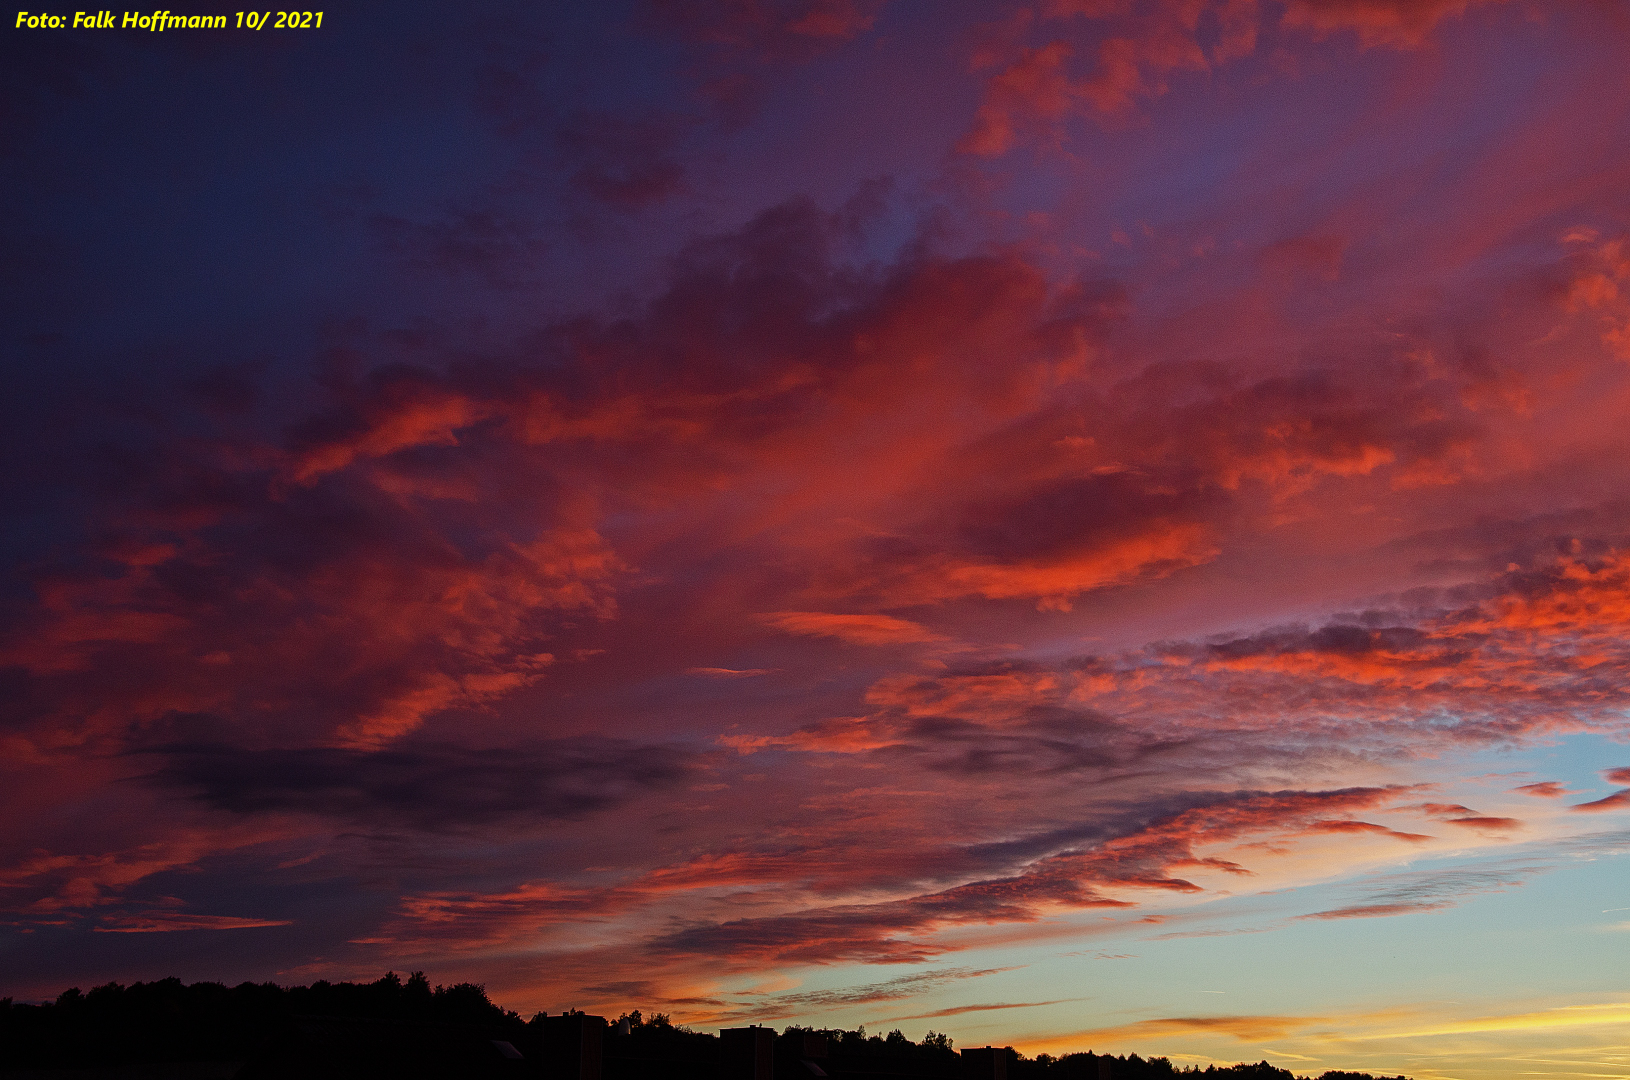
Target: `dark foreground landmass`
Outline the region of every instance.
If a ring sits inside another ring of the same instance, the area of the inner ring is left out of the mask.
[[[864,1029],[730,1028],[715,1036],[672,1025],[662,1013],[646,1018],[636,1010],[612,1023],[576,1012],[526,1019],[489,1001],[483,987],[468,983],[432,987],[420,972],[403,981],[392,972],[376,982],[283,987],[273,984],[183,983],[178,979],[66,991],[52,1004],[31,1005],[0,998],[0,1075],[12,1080],[282,1080],[286,1078],[532,1080],[988,1080],[1159,1080],[1201,1076],[1211,1080],[1303,1080],[1267,1063],[1177,1069],[1167,1059],[1082,1053],[1028,1058],[1007,1048],[954,1048],[949,1037],[932,1032],[915,1044],[898,1031],[868,1036]],[[1317,1080],[1407,1080],[1329,1070]]]

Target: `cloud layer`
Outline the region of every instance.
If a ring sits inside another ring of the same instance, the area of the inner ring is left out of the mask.
[[[1366,933],[1534,894],[1548,875],[1621,850],[1593,832],[1630,807],[1624,759],[1575,761],[1553,747],[1622,745],[1630,667],[1630,511],[1623,417],[1630,402],[1630,165],[1624,157],[1623,20],[1601,6],[1540,13],[1496,0],[1141,0],[985,6],[651,0],[588,16],[477,7],[456,33],[411,4],[373,36],[232,44],[17,37],[7,256],[6,559],[0,693],[0,905],[15,960],[5,994],[47,996],[71,979],[156,978],[160,943],[195,941],[196,978],[341,978],[410,965],[483,982],[515,1008],[661,1008],[693,1023],[947,1020],[990,1042],[995,1023],[1052,1024],[1116,1046],[1169,1038],[1262,1042],[1364,1027],[1348,1000],[1200,1015],[1188,998],[1125,1014],[1035,968],[1107,936],[1196,949],[1226,937]],[[134,102],[192,117],[191,134],[135,138]]]

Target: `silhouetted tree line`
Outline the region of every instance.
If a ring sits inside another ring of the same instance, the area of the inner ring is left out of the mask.
[[[898,1028],[883,1036],[867,1034],[864,1026],[853,1030],[792,1027],[785,1029],[787,1035],[804,1032],[826,1036],[828,1057],[821,1065],[829,1075],[853,1078],[864,1076],[913,1076],[953,1078],[964,1076],[964,1065],[949,1036],[930,1030],[921,1042],[913,1043]],[[1086,1052],[1057,1057],[1044,1053],[1032,1058],[1003,1047],[1008,1053],[1007,1080],[1098,1080],[1106,1075],[1114,1080],[1165,1080],[1182,1077],[1205,1077],[1209,1080],[1309,1080],[1267,1063],[1177,1068],[1166,1057],[1143,1058],[1138,1055],[1103,1055]],[[1377,1077],[1367,1073],[1327,1071],[1316,1080],[1409,1080],[1405,1077]],[[777,1080],[793,1076],[805,1080],[809,1077],[777,1068]]]
[[[637,1080],[642,1077],[659,1075],[677,1080],[710,1080],[717,1072],[718,1040],[715,1036],[672,1024],[667,1014],[655,1013],[646,1018],[639,1009],[623,1014],[610,1023],[604,1043],[603,1080]],[[627,1034],[621,1032],[626,1020]]]
[[[1245,1063],[1222,1067],[1214,1066],[1177,1068],[1165,1057],[1143,1058],[1135,1054],[1120,1056],[1077,1053],[1055,1058],[1044,1053],[1030,1060],[1019,1054],[1008,1070],[1009,1080],[1096,1080],[1100,1075],[1099,1062],[1109,1062],[1108,1075],[1117,1080],[1162,1080],[1179,1077],[1204,1077],[1210,1080],[1314,1080],[1274,1066],[1264,1060],[1255,1064]],[[1388,1077],[1356,1072],[1326,1071],[1315,1080],[1409,1080],[1405,1076]]]
[[[251,1061],[239,1078],[297,1075],[536,1076],[564,1022],[601,1021],[574,1013],[550,1019],[541,1012],[528,1021],[490,1001],[483,986],[467,983],[432,987],[421,971],[404,981],[393,972],[372,983],[325,982],[293,987],[246,982],[232,988],[212,981],[184,985],[177,977],[126,986],[112,982],[83,993],[74,987],[49,1004],[23,1004],[0,998],[0,1069],[109,1066],[168,1062]],[[854,1029],[786,1027],[774,1041],[775,1080],[965,1080],[990,1068],[973,1069],[948,1036],[932,1031],[915,1043],[897,1029],[881,1036]],[[724,1060],[720,1038],[673,1024],[667,1014],[635,1011],[620,1015],[604,1032],[603,1080],[717,1080]],[[1007,1080],[1308,1080],[1267,1063],[1177,1068],[1167,1059],[1080,1053],[1030,1058],[1001,1047]],[[1408,1080],[1330,1070],[1316,1080]],[[313,1072],[301,1063],[316,1053],[334,1067]],[[490,1057],[479,1069],[465,1067],[471,1053]],[[504,1060],[517,1051],[526,1060]]]
[[[885,1036],[868,1035],[864,1026],[849,1030],[832,1028],[818,1029],[793,1025],[784,1030],[783,1035],[795,1048],[806,1034],[824,1037],[826,1056],[819,1064],[831,1076],[857,1080],[867,1077],[960,1077],[962,1065],[949,1037],[932,1031],[920,1042],[914,1043],[896,1028]],[[778,1060],[777,1079],[811,1080],[808,1071],[794,1068],[783,1071]]]
[[[31,1005],[0,998],[0,1067],[87,1066],[134,1063],[243,1059],[255,1055],[296,1017],[358,1018],[444,1027],[474,1028],[521,1037],[528,1027],[516,1013],[492,1004],[482,986],[468,983],[432,987],[421,971],[404,981],[393,972],[370,984],[317,982],[309,986],[282,987],[274,983],[243,983],[233,988],[214,982],[184,984],[177,977],[125,986],[113,981],[83,994],[79,988],[68,989],[51,1004]]]

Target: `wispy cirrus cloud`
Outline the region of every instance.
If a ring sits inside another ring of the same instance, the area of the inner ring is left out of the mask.
[[[751,1003],[738,1002],[722,1017],[726,1021],[762,1020],[795,1015],[814,1015],[855,1006],[905,1000],[934,993],[969,980],[1020,969],[1012,967],[981,969],[962,967],[943,967],[908,974],[870,984],[834,989],[775,994]]]
[[[103,919],[101,924],[93,928],[98,932],[119,933],[153,933],[198,930],[222,930],[285,926],[291,925],[291,920],[272,920],[226,916],[190,915],[171,912],[148,912]]]
[[[1071,1039],[1085,1045],[1110,1043],[1115,1041],[1150,1037],[1222,1034],[1241,1042],[1263,1042],[1277,1039],[1328,1022],[1328,1018],[1313,1016],[1247,1015],[1221,1015],[1155,1018],[1122,1025],[1090,1029],[1072,1033]]]
[[[901,1016],[886,1017],[873,1022],[880,1024],[922,1019],[937,1019],[979,1012],[1003,1011],[1013,1009],[1035,1008],[1067,1003],[1084,999],[1075,998],[1033,1002],[977,1004],[950,1007],[926,1013]]]
[[[1527,878],[1549,871],[1549,866],[1536,864],[1508,868],[1435,870],[1380,876],[1355,887],[1363,894],[1363,902],[1298,916],[1296,918],[1318,920],[1387,917],[1444,910],[1470,897],[1520,887]]]

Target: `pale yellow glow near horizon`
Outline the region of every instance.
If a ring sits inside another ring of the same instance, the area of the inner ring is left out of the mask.
[[[1609,1023],[1630,1023],[1630,1002],[1565,1006],[1539,1012],[1479,1018],[1424,1030],[1353,1036],[1349,1038],[1382,1039],[1421,1037],[1491,1031],[1572,1027]]]
[[[1014,1047],[1031,1056],[1046,1052],[1057,1056],[1089,1049],[1109,1054],[1154,1053],[1182,1062],[1227,1064],[1266,1057],[1283,1067],[1314,1075],[1331,1068],[1406,1074],[1421,1080],[1492,1080],[1503,1077],[1595,1077],[1630,1080],[1630,1052],[1619,1061],[1609,1060],[1630,1048],[1619,1044],[1558,1046],[1547,1035],[1630,1024],[1630,1001],[1620,1000],[1459,1019],[1429,1017],[1430,1010],[1406,1007],[1344,1016],[1252,1016],[1164,1017],[1024,1041]],[[1559,1071],[1533,1068],[1546,1063],[1575,1067]],[[1424,1045],[1402,1047],[1396,1040],[1424,1040]],[[1508,1038],[1474,1038],[1505,1034]]]

